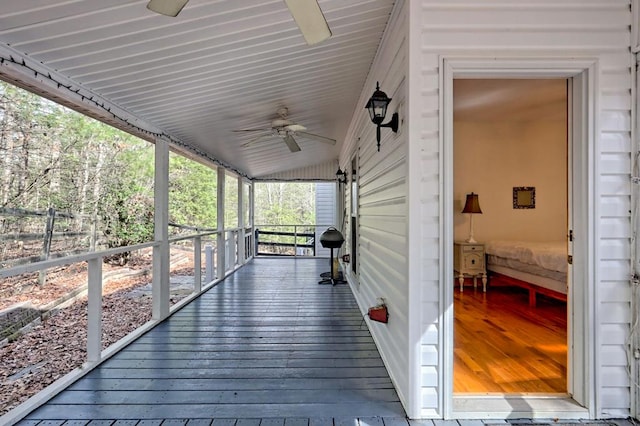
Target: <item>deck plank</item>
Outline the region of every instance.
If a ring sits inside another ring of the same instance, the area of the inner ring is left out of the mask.
[[[352,417],[368,417],[372,411],[382,416],[397,417],[403,406],[398,402],[368,402],[356,405],[347,403],[314,404],[220,404],[216,403],[204,404],[180,404],[176,405],[148,404],[91,405],[59,404],[47,404],[37,411],[39,416],[50,418],[57,418],[71,416],[77,419],[112,418],[119,417],[131,419],[136,418],[142,419],[206,418],[227,418],[238,417],[239,413],[250,418],[297,417],[303,417],[311,413],[313,417],[330,414],[337,418]]]
[[[113,379],[105,378],[93,378],[79,381],[67,389],[73,391],[79,390],[84,391],[135,390],[176,391],[205,391],[228,390],[253,390],[257,389],[270,390],[287,389],[291,390],[302,389],[315,389],[327,391],[346,389],[394,389],[390,378],[381,378],[324,378],[311,381],[304,378],[282,379],[261,379],[253,378],[230,381],[225,379],[191,378],[178,381],[171,379],[145,379],[117,378]]]
[[[286,404],[316,404],[349,403],[358,404],[379,401],[394,402],[396,395],[394,389],[374,389],[368,390],[360,389],[350,390],[333,390],[329,392],[316,390],[289,390],[207,391],[164,392],[139,390],[127,391],[120,390],[91,392],[79,391],[68,391],[55,401],[59,404],[79,405],[96,404],[147,404],[151,403],[168,404],[209,404],[213,402],[221,404],[234,404],[240,402],[244,404],[263,404],[267,403]]]
[[[74,420],[140,421],[140,425],[286,426],[354,426],[367,425],[384,426],[382,418],[396,419],[405,417],[404,411],[371,336],[348,286],[318,286],[319,275],[327,269],[327,259],[256,259],[189,304],[28,416],[29,420],[65,419]]]
[[[256,418],[238,418],[240,419],[236,419],[236,423],[235,426],[259,426],[260,424],[260,420],[262,419]]]

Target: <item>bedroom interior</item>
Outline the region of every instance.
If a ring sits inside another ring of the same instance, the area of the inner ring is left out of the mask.
[[[564,79],[455,79],[454,84],[454,275],[454,392],[468,394],[517,393],[567,394],[567,280],[568,178],[568,82]],[[469,207],[470,195],[477,206],[474,210]]]

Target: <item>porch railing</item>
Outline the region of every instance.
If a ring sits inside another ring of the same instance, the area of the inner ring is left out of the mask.
[[[319,240],[322,233],[329,227],[334,225],[312,224],[285,224],[281,225],[267,224],[255,225],[255,254],[259,256],[304,256],[309,257],[324,256]]]
[[[87,327],[86,358],[82,364],[45,389],[47,394],[54,394],[70,385],[76,379],[117,352],[133,340],[166,318],[167,315],[183,306],[243,265],[254,254],[252,228],[237,228],[223,231],[212,231],[173,237],[164,242],[158,241],[56,258],[0,269],[0,280],[27,274],[43,272],[52,268],[67,267],[87,261]],[[130,334],[103,350],[102,315],[104,278],[103,273],[103,261],[122,253],[149,250],[153,252],[153,289],[151,293],[153,312],[152,320],[142,325]],[[165,277],[166,283],[160,282],[164,274],[156,269],[156,263],[169,262],[169,251],[174,248],[187,249],[192,246],[193,266],[193,291],[172,306],[168,300],[158,300],[157,294],[166,299],[170,298],[170,292],[157,291],[159,287],[169,288],[169,276]],[[8,421],[14,418],[20,418],[22,411],[28,412],[39,404],[28,401],[22,405],[36,404],[26,408],[18,407],[1,418]],[[221,256],[217,247],[222,241],[224,245],[224,256]],[[168,314],[163,314],[162,306],[169,306]],[[206,270],[203,283],[203,270]],[[203,250],[206,257],[202,257]]]

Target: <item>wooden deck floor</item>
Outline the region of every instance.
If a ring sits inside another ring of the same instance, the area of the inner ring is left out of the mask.
[[[23,420],[20,424],[86,424],[88,419],[93,424],[200,424],[231,425],[280,425],[298,419],[295,424],[338,424],[338,419],[379,418],[367,424],[395,423],[396,419],[406,425],[405,413],[348,286],[317,285],[319,274],[329,269],[328,259],[277,259],[259,258],[240,270],[156,327]]]

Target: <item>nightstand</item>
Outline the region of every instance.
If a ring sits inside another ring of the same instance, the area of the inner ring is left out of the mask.
[[[483,291],[486,292],[487,276],[485,262],[485,252],[484,245],[480,243],[471,243],[462,241],[458,241],[454,243],[454,270],[457,274],[460,286],[460,290],[462,293],[465,275],[473,277],[474,288],[477,288],[477,277],[482,276]]]

